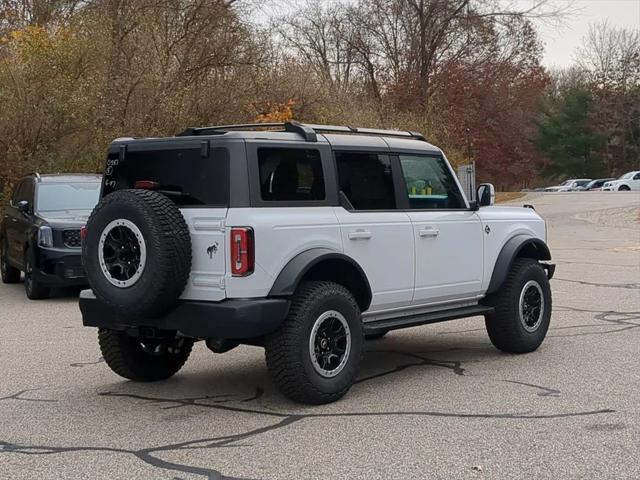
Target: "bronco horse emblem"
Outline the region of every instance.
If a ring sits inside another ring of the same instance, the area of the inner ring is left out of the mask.
[[[214,242],[214,244],[213,244],[207,248],[207,253],[210,259],[212,259],[215,254],[217,253],[219,244],[217,243],[219,242]]]

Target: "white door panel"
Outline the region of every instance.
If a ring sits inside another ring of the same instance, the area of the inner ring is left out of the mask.
[[[483,235],[481,223],[475,212],[469,211],[411,211],[407,212],[413,223],[413,231],[416,248],[416,263],[414,304],[424,304],[443,300],[476,296],[481,293],[483,274]]]
[[[187,300],[195,300],[218,301],[226,298],[225,289],[226,257],[225,226],[225,219],[227,212],[227,208],[188,208],[181,210],[189,229],[192,247],[192,266],[189,279],[181,298]]]
[[[348,211],[341,207],[335,207],[335,213],[340,223],[344,253],[360,264],[366,274],[372,290],[373,297],[369,311],[408,305],[411,301],[413,294],[414,270],[414,248],[412,226],[407,214],[401,211]]]

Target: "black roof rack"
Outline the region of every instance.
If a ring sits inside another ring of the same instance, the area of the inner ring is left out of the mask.
[[[279,123],[261,123],[228,125],[214,126],[198,128],[190,127],[181,132],[176,136],[190,136],[223,134],[231,130],[254,130],[280,128],[288,132],[299,133],[306,141],[313,142],[317,142],[317,132],[369,135],[387,136],[408,138],[426,141],[426,138],[420,133],[411,131],[378,129],[342,126],[311,124],[306,124],[291,120],[287,122]]]

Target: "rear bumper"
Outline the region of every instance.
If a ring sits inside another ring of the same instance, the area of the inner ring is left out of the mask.
[[[180,301],[177,306],[163,317],[150,319],[146,318],[130,318],[117,314],[96,298],[91,290],[82,290],[80,297],[79,304],[85,326],[122,330],[141,327],[178,331],[185,336],[202,339],[213,338],[242,340],[260,337],[272,333],[278,328],[288,313],[289,303],[287,299],[275,298],[247,299],[243,300],[230,299],[219,302]]]

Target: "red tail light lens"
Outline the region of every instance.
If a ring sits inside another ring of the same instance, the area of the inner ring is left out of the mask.
[[[80,231],[80,235],[81,241],[85,239],[87,234],[87,229],[86,225],[85,225],[81,227]]]
[[[251,274],[254,270],[254,236],[253,229],[249,227],[235,227],[231,229],[230,244],[231,266],[232,276],[245,276]]]
[[[159,188],[159,183],[157,182],[152,181],[148,180],[140,180],[135,182],[134,187],[136,189],[146,189],[153,190]]]

